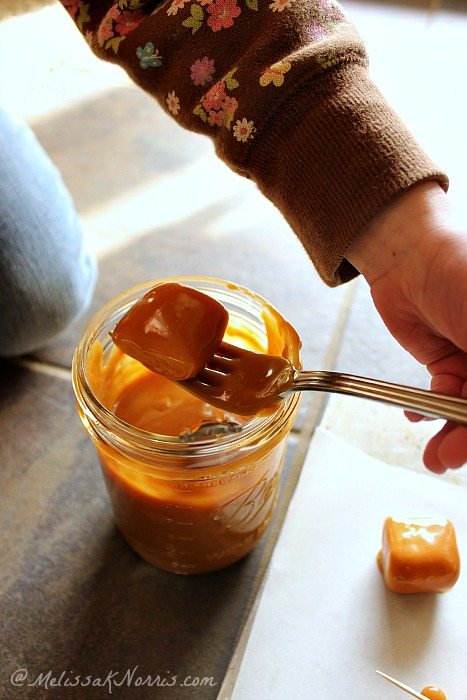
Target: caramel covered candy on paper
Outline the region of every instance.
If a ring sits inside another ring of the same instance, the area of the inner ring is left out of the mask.
[[[458,579],[460,571],[460,561],[454,526],[448,519],[441,517],[409,518],[399,519],[388,517],[383,526],[382,548],[378,555],[378,564],[388,588],[396,593],[444,592],[451,588]]]

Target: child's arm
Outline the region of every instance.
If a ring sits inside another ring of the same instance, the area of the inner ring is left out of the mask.
[[[436,180],[446,189],[448,180],[430,161],[367,76],[367,57],[361,39],[338,5],[330,0],[149,0],[61,0],[97,54],[124,67],[136,83],[156,97],[160,104],[184,127],[210,135],[221,158],[236,171],[254,180],[262,191],[279,208],[303,244],[325,282],[334,286],[356,275],[356,270],[344,259],[348,246],[373,217],[395,196],[419,181]]]
[[[337,3],[327,0],[123,0],[62,0],[98,56],[119,64],[184,127],[211,136],[220,157],[237,172],[254,180],[263,193],[279,208],[303,244],[325,282],[332,286],[352,278],[360,269],[371,285],[374,303],[393,336],[433,373],[433,389],[462,394],[467,377],[467,259],[465,240],[446,220],[445,206],[446,176],[431,162],[368,77],[366,53],[359,36]],[[467,429],[449,425],[429,443],[425,457],[426,465],[437,472],[467,461]]]

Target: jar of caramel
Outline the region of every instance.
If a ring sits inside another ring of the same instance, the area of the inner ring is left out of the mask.
[[[101,309],[86,327],[75,353],[72,374],[80,417],[96,448],[118,528],[130,546],[149,563],[170,572],[188,574],[208,572],[228,566],[250,552],[266,529],[274,509],[287,438],[298,410],[299,394],[291,394],[267,412],[248,417],[231,414],[207,404],[190,394],[181,386],[151,371],[123,353],[113,344],[110,333],[125,313],[156,283],[179,282],[211,296],[224,305],[229,313],[229,323],[224,338],[230,343],[256,351],[286,357],[298,368],[300,340],[291,325],[262,297],[237,285],[219,279],[178,277],[150,282],[127,291]]]

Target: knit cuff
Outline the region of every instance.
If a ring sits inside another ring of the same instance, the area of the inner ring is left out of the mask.
[[[369,78],[365,66],[350,64],[332,70],[321,76],[313,76],[311,85],[302,85],[300,91],[289,97],[286,108],[272,117],[253,150],[246,170],[266,196],[278,207],[300,239],[324,281],[332,287],[353,278],[358,272],[345,258],[348,247],[364,228],[395,196],[418,182],[435,180],[447,191],[448,180],[445,174],[430,160]]]

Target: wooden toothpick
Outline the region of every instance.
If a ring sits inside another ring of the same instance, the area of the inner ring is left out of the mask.
[[[376,670],[377,675],[378,674],[387,680],[407,693],[413,697],[418,698],[418,700],[427,700],[426,696],[415,690],[411,688],[402,682],[382,672],[383,671]]]

